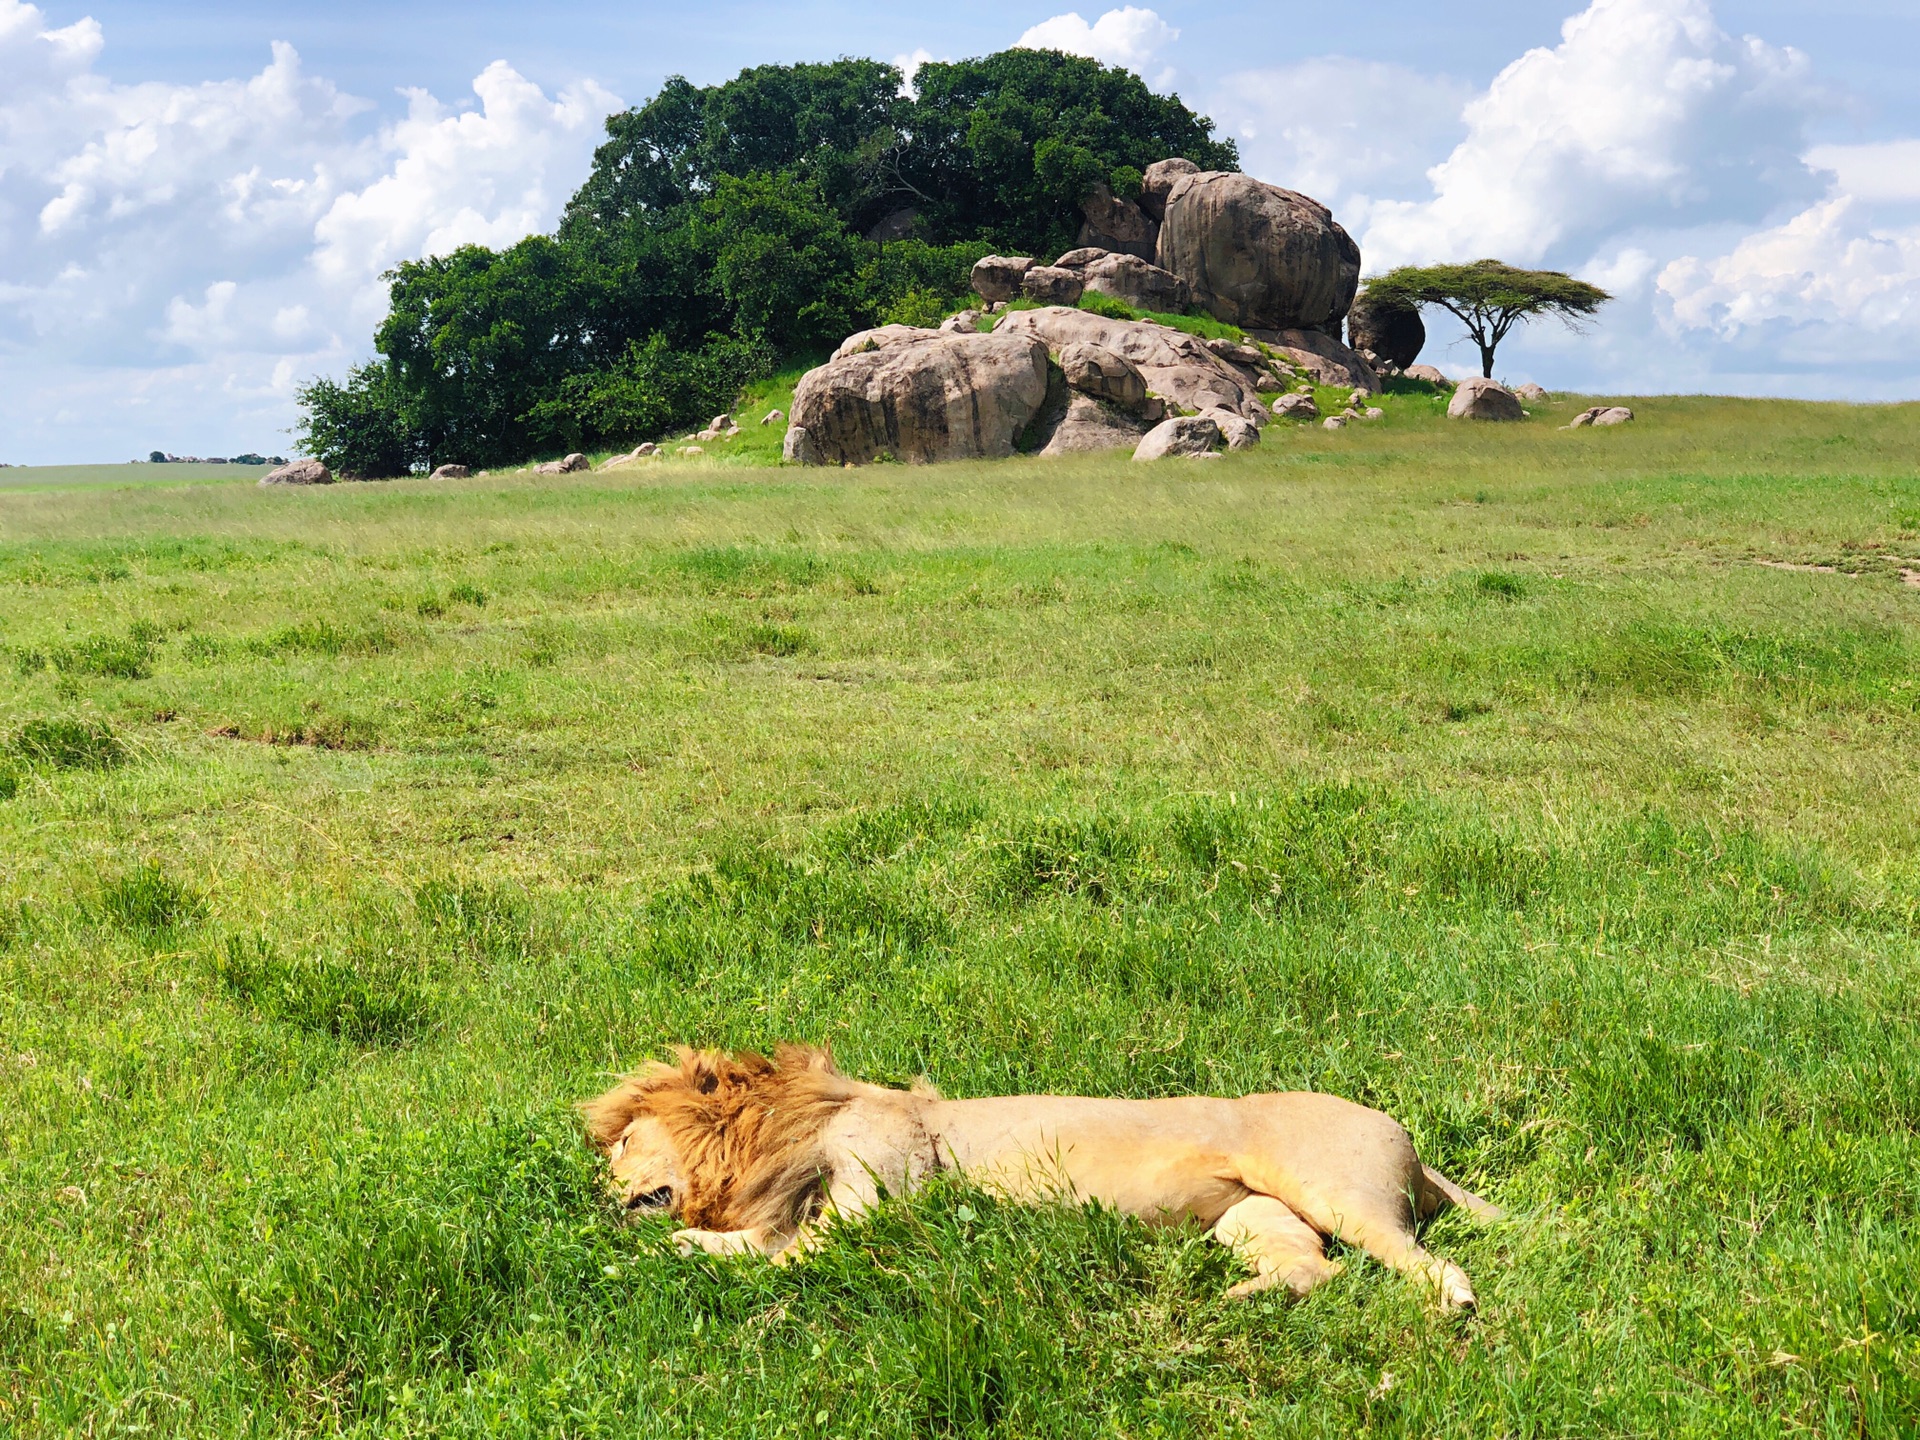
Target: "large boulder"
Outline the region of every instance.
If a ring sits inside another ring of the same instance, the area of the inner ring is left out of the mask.
[[[885,454],[909,463],[1011,456],[1016,438],[1031,424],[1048,397],[1048,347],[1033,334],[947,334],[925,331],[841,355],[803,377],[796,391],[785,451],[790,459],[809,464],[865,464]]]
[[[1337,339],[1316,330],[1280,330],[1252,329],[1247,334],[1282,354],[1310,375],[1316,384],[1350,389],[1358,388],[1378,393],[1383,387],[1378,375],[1364,359]]]
[[[1153,461],[1168,458],[1196,458],[1213,453],[1226,442],[1216,418],[1208,415],[1171,417],[1149,431],[1136,448],[1133,458],[1137,461]]]
[[[301,459],[281,466],[268,472],[258,482],[261,486],[333,484],[335,478],[327,466],[315,459]]]
[[[1450,389],[1454,383],[1444,372],[1433,366],[1424,364],[1416,364],[1404,368],[1407,378],[1423,381],[1427,383]]]
[[[1184,158],[1174,157],[1150,165],[1145,172],[1138,205],[1144,214],[1157,223],[1163,221],[1169,195],[1174,185],[1183,177],[1200,173],[1200,166]]]
[[[1525,413],[1519,398],[1512,392],[1491,379],[1472,378],[1459,383],[1448,408],[1448,418],[1495,421],[1517,421],[1523,419]]]
[[[1268,418],[1256,387],[1247,375],[1212,352],[1201,339],[1150,321],[1118,321],[1077,309],[1048,307],[1010,312],[998,324],[993,337],[1024,336],[1037,338],[1050,352],[1059,353],[1077,342],[1087,342],[1118,354],[1138,368],[1152,393],[1183,410],[1198,411],[1219,407],[1259,424]]]
[[[1363,292],[1355,299],[1347,317],[1348,345],[1356,352],[1370,352],[1403,370],[1415,363],[1425,343],[1426,332],[1419,308],[1370,298]]]
[[[1157,253],[1158,225],[1134,202],[1116,197],[1106,184],[1096,184],[1081,203],[1084,222],[1079,235],[1079,245],[1132,255],[1151,262]]]
[[[1324,206],[1306,197],[1234,172],[1199,172],[1179,177],[1169,191],[1157,249],[1157,265],[1189,281],[1198,304],[1223,321],[1247,328],[1337,330],[1353,302],[1361,267],[1359,247]]]
[[[1092,247],[1070,251],[1055,262],[1057,268],[1074,270],[1082,279],[1085,291],[1107,295],[1137,309],[1182,315],[1193,303],[1191,287],[1179,277],[1137,256]]]
[[[1030,257],[1009,257],[990,255],[976,262],[971,273],[971,282],[973,290],[990,304],[1002,303],[1012,299],[1019,293],[1024,274],[1037,263]]]
[[[1276,417],[1309,420],[1321,418],[1314,396],[1307,393],[1290,393],[1279,397],[1272,404],[1271,411]]]

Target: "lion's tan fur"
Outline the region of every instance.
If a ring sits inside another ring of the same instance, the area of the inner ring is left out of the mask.
[[[1150,1220],[1198,1219],[1256,1270],[1237,1294],[1281,1285],[1299,1295],[1339,1269],[1324,1253],[1325,1239],[1338,1237],[1431,1284],[1446,1305],[1472,1305],[1473,1291],[1463,1271],[1421,1249],[1413,1231],[1418,1220],[1451,1203],[1485,1219],[1499,1212],[1421,1163],[1405,1130],[1382,1112],[1314,1092],[1148,1100],[1036,1095],[947,1101],[929,1086],[890,1090],[841,1075],[824,1049],[782,1045],[773,1056],[680,1050],[675,1064],[651,1064],[582,1107],[589,1134],[612,1160],[615,1185],[631,1207],[671,1209],[687,1226],[680,1244],[725,1253],[755,1251],[786,1260],[817,1244],[817,1220],[852,1220],[886,1194],[905,1194],[935,1171],[951,1168],[1010,1200],[1094,1199]]]

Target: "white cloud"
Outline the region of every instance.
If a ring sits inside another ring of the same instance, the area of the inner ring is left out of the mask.
[[[919,71],[925,64],[932,63],[936,57],[924,47],[917,47],[913,52],[896,55],[891,62],[902,74],[901,93],[908,96],[917,96],[916,78]]]
[[[1817,170],[1832,172],[1836,177],[1835,191],[1869,202],[1920,203],[1920,138],[1861,144],[1828,144],[1813,147],[1805,156],[1806,164]]]
[[[1090,24],[1077,11],[1056,16],[1028,29],[1015,44],[1015,48],[1050,49],[1094,59],[1143,73],[1179,38],[1179,32],[1151,9],[1128,6],[1105,12]]]
[[[55,30],[35,5],[0,0],[0,389],[9,395],[5,460],[118,458],[157,447],[198,454],[285,447],[295,384],[364,356],[385,298],[377,276],[399,259],[471,242],[501,245],[548,226],[585,170],[603,118],[619,101],[593,84],[574,85],[553,99],[504,64],[491,65],[474,83],[478,105],[455,109],[413,92],[405,115],[382,126],[376,107],[307,72],[291,45],[274,44],[269,64],[250,78],[193,84],[117,84],[97,69],[106,37],[92,20]]]
[[[1774,321],[1802,325],[1842,325],[1907,336],[1920,319],[1920,226],[1894,230],[1874,228],[1860,199],[1843,195],[1812,207],[1782,225],[1749,235],[1725,255],[1710,259],[1687,256],[1668,265],[1659,278],[1659,289],[1671,302],[1673,320],[1683,328],[1710,330],[1727,339]]]
[[[1607,237],[1637,226],[1682,226],[1728,220],[1758,221],[1785,199],[1810,200],[1821,186],[1800,158],[1803,131],[1815,97],[1804,56],[1750,37],[1736,40],[1718,27],[1707,0],[1598,0],[1564,23],[1560,46],[1531,50],[1507,67],[1463,113],[1469,134],[1431,174],[1431,199],[1385,203],[1373,208],[1364,243],[1371,266],[1495,255],[1516,263],[1583,260]]]
[[[1208,103],[1208,112],[1239,145],[1244,168],[1266,180],[1309,195],[1339,210],[1347,224],[1361,223],[1372,196],[1418,189],[1429,167],[1445,157],[1465,130],[1460,114],[1473,92],[1467,85],[1444,76],[1429,76],[1401,65],[1331,55],[1284,67],[1233,72],[1223,78]]]
[[[549,224],[585,171],[583,156],[599,137],[601,119],[620,105],[615,96],[591,83],[569,88],[555,102],[504,62],[495,61],[472,83],[482,108],[455,114],[423,90],[408,91],[408,117],[383,133],[381,148],[391,158],[385,174],[367,187],[338,196],[315,226],[315,263],[323,275],[353,278],[376,275],[405,257],[446,254],[465,244],[505,246]]]

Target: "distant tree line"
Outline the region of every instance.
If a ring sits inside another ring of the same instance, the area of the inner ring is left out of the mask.
[[[437,464],[498,465],[541,454],[654,438],[729,406],[741,385],[787,360],[819,354],[856,329],[889,320],[928,324],[965,296],[973,261],[993,251],[1051,256],[1076,244],[1081,200],[1096,183],[1133,196],[1148,164],[1179,154],[1209,169],[1238,169],[1237,150],[1176,98],[1156,95],[1133,73],[1050,51],[1012,50],[977,60],[923,66],[909,95],[895,66],[868,60],[758,68],[706,89],[674,77],[648,103],[610,119],[590,175],[567,207],[557,230],[497,252],[473,245],[390,272],[390,311],[376,333],[377,360],[302,388],[301,447],[346,474],[398,475]],[[906,229],[909,239],[867,238]]]

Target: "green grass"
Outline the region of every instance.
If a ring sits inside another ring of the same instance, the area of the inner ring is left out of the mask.
[[[1920,736],[1920,409],[1640,400],[1635,427],[1559,432],[1585,398],[1556,398],[1517,427],[1461,427],[1410,386],[1368,426],[1272,425],[1261,448],[1201,467],[1099,458],[823,472],[767,468],[791,375],[742,403],[739,448],[606,473],[264,491],[241,481],[0,492],[0,1433],[709,1435],[1906,1436],[1920,1426],[1920,876],[1912,830]],[[1087,1211],[1009,1209],[953,1184],[895,1206],[799,1268],[687,1259],[607,1213],[568,1106],[668,1043],[761,1045],[826,1040],[855,1074],[969,1095],[1040,1089],[1138,1095],[1316,1086],[1386,1108],[1409,1124],[1426,1158],[1513,1212],[1493,1230],[1443,1217],[1430,1243],[1471,1272],[1484,1309],[1458,1326],[1364,1259],[1301,1306],[1221,1299],[1236,1267],[1198,1235]]]

